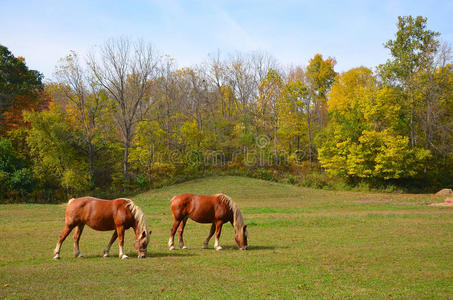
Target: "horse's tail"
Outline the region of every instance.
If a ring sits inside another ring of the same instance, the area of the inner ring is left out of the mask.
[[[172,203],[174,199],[176,199],[177,196],[173,196],[170,200],[169,202]]]

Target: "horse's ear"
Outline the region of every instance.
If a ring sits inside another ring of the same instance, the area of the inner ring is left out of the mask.
[[[245,233],[246,228],[247,230],[247,225],[244,225],[243,229]]]
[[[151,235],[152,231],[151,229],[149,232],[149,235]]]
[[[146,231],[143,231],[142,234],[142,238],[145,238],[146,236]]]

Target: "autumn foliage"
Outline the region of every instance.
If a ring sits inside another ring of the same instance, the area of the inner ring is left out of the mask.
[[[226,56],[210,55],[203,64],[190,68],[179,68],[171,57],[157,57],[153,48],[147,44],[126,39],[111,39],[84,60],[73,51],[59,61],[53,81],[43,85],[39,72],[27,69],[24,58],[14,56],[1,45],[0,78],[2,153],[0,157],[0,193],[4,199],[30,199],[34,201],[60,201],[68,197],[87,193],[108,196],[138,188],[145,189],[208,174],[237,174],[319,187],[366,185],[376,188],[430,190],[451,185],[453,169],[453,67],[449,45],[440,43],[439,34],[428,29],[425,17],[399,17],[395,39],[384,44],[390,53],[389,59],[374,70],[361,66],[339,73],[335,70],[336,59],[315,54],[305,66],[283,68],[269,55],[259,52]]]

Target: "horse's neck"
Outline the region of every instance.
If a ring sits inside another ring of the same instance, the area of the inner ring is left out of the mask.
[[[236,231],[236,229],[234,225],[234,220],[235,222],[234,215],[234,211],[230,206],[230,214],[231,216],[229,221],[230,221]]]
[[[139,231],[138,225],[138,221],[134,219],[132,227],[134,230],[134,231],[136,234],[136,236],[138,231]]]

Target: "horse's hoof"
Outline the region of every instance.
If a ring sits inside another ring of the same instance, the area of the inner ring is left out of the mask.
[[[202,249],[208,249],[208,245],[207,244],[203,244]]]
[[[105,258],[110,257],[108,253],[104,253],[103,257]]]
[[[175,248],[176,247],[172,246],[168,249],[171,251],[175,250]]]
[[[186,246],[184,246],[180,249],[188,249],[188,247]]]
[[[214,250],[218,251],[224,249],[220,246],[218,246],[214,248],[216,249]]]
[[[128,259],[128,256],[124,254],[123,254],[121,258],[123,260]]]
[[[59,260],[60,259],[60,255],[58,254],[54,256],[53,259],[55,260]]]
[[[84,257],[81,253],[76,256],[78,258],[83,258]]]

